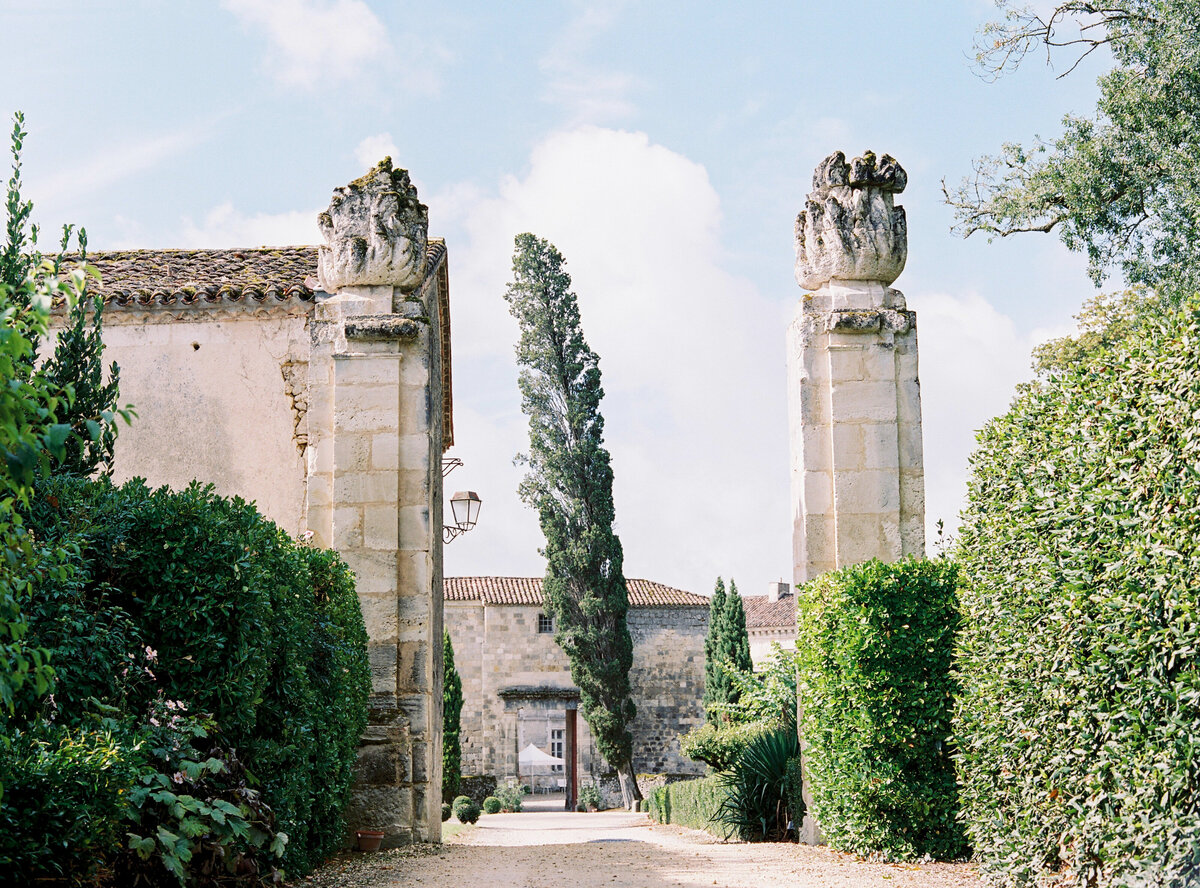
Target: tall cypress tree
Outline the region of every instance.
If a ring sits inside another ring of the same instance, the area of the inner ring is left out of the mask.
[[[723,579],[718,577],[710,600],[709,625],[705,640],[705,688],[703,698],[708,720],[714,723],[721,721],[719,714],[709,709],[710,704],[726,702],[729,680],[721,666],[724,657],[723,644],[725,636],[724,630],[726,621],[725,608],[726,593]]]
[[[748,673],[754,671],[750,654],[747,625],[743,601],[737,590],[736,583],[731,579],[725,604],[726,660],[737,672]],[[741,694],[734,687],[729,702],[737,702]]]
[[[738,703],[741,694],[729,676],[729,669],[745,673],[753,671],[744,607],[735,582],[731,579],[727,593],[722,579],[718,577],[710,605],[710,623],[705,642],[705,670],[706,678],[704,700],[708,720],[713,724],[727,721],[720,708],[724,705]]]
[[[458,795],[461,779],[461,712],[463,704],[462,683],[455,665],[453,648],[449,634],[444,631],[443,648],[444,670],[443,723],[443,757],[442,793],[444,801],[449,801]]]
[[[601,754],[619,774],[624,803],[630,807],[641,797],[633,776],[631,723],[636,711],[630,695],[629,671],[632,663],[632,643],[627,626],[628,593],[623,572],[623,550],[614,529],[611,456],[603,445],[603,419],[598,408],[603,395],[597,357],[584,339],[577,300],[562,256],[551,243],[525,232],[514,239],[513,278],[504,296],[521,329],[517,352],[522,408],[529,420],[530,451],[517,459],[529,469],[519,488],[521,499],[537,511],[546,546],[541,551],[547,562],[544,586],[545,605],[556,623],[556,640],[570,660],[572,679],[579,688],[583,712]]]

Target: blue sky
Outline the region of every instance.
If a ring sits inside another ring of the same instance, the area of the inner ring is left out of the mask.
[[[1046,235],[992,242],[954,237],[939,184],[966,176],[972,159],[1007,142],[1057,134],[1064,113],[1090,114],[1103,61],[1093,58],[1061,81],[1036,53],[1013,75],[988,83],[971,66],[974,33],[996,12],[987,0],[833,3],[423,3],[350,0],[223,0],[219,2],[0,2],[8,71],[0,86],[0,113],[26,113],[25,190],[45,231],[70,221],[87,225],[93,248],[246,246],[319,242],[314,219],[333,190],[387,154],[410,171],[430,212],[430,232],[449,242],[453,326],[457,454],[466,462],[447,485],[477,490],[484,501],[481,524],[446,548],[447,574],[541,574],[536,518],[516,499],[513,457],[526,441],[512,354],[517,332],[502,300],[514,235],[528,229],[555,242],[569,260],[588,338],[600,356],[626,573],[706,593],[719,573],[752,594],[791,571],[784,334],[800,291],[793,279],[792,226],[817,163],[833,150],[891,152],[908,170],[909,265],[896,284],[919,315],[929,525],[956,523],[975,429],[1006,406],[1015,383],[1028,376],[1030,346],[1071,329],[1071,316],[1091,290],[1082,262]]]

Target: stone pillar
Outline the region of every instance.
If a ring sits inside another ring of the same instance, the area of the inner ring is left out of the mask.
[[[907,253],[905,212],[892,198],[906,187],[906,173],[892,157],[867,154],[848,163],[839,151],[822,162],[814,172],[813,190],[796,222],[796,279],[807,292],[797,307],[788,332],[788,368],[794,580],[797,588],[824,571],[877,558],[886,562],[924,553],[924,484],[915,313],[907,310],[903,295],[889,286],[903,270]],[[803,841],[820,842],[819,827],[808,816],[800,833]]]
[[[404,170],[393,170],[388,158],[364,177],[335,191],[329,210],[318,218],[327,245],[320,249],[319,281],[328,298],[319,301],[312,326],[313,350],[309,365],[311,397],[307,517],[316,545],[335,547],[353,570],[368,634],[372,681],[369,717],[348,815],[348,827],[385,830],[385,847],[415,841],[440,841],[442,686],[441,512],[442,388],[440,336],[436,286],[425,286],[427,214]]]

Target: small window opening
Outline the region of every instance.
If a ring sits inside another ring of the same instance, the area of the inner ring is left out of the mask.
[[[550,732],[551,737],[550,742],[550,755],[560,759],[564,757],[565,729],[552,729]],[[562,765],[551,765],[552,772],[563,772],[564,766]]]
[[[543,613],[538,614],[537,630],[539,634],[554,633],[553,618]]]

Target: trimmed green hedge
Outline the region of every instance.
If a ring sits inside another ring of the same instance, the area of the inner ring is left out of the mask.
[[[730,792],[716,775],[693,780],[677,782],[655,789],[649,798],[649,814],[659,823],[670,823],[707,831],[724,836],[726,829],[715,820]]]
[[[956,605],[957,568],[946,561],[906,560],[892,565],[876,561],[828,572],[808,584],[799,596],[798,639],[800,729],[807,745],[803,759],[812,794],[811,808],[830,847],[859,854],[876,853],[902,858],[930,855],[944,860],[959,857],[967,851],[961,824],[957,823],[958,797],[950,739],[955,682],[950,673],[958,615]]]
[[[208,741],[232,749],[288,839],[282,862],[289,875],[303,874],[342,844],[345,832],[342,814],[366,717],[369,680],[365,629],[351,573],[334,553],[298,545],[245,501],[220,497],[211,488],[193,484],[183,491],[151,490],[139,479],[118,487],[108,481],[59,478],[39,484],[26,522],[39,541],[75,552],[71,573],[43,573],[29,611],[30,639],[51,651],[57,672],[53,712],[31,695],[20,699],[16,719],[34,726],[49,715],[68,728],[85,728],[103,717],[118,721],[132,734],[158,721],[165,701],[184,703],[188,714],[210,713],[220,735]]]
[[[1194,886],[1200,864],[1200,471],[1200,312],[1194,304],[1181,313],[1144,318],[1135,336],[1092,354],[1021,391],[1007,414],[991,422],[981,434],[958,544],[964,579],[959,659],[962,692],[957,714],[963,804],[981,870],[997,885]]]

